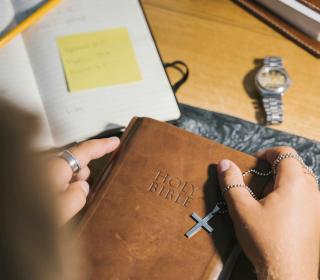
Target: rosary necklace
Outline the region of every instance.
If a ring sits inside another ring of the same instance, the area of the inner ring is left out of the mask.
[[[198,223],[188,231],[185,236],[189,238],[199,231],[202,227],[210,233],[213,231],[213,228],[206,223],[217,214],[228,213],[227,209],[223,210],[220,208],[227,204],[224,202],[218,202],[212,212],[209,213],[206,217],[202,219],[195,213],[191,214],[191,218],[192,218]],[[303,168],[307,169],[307,170],[315,179],[318,185],[318,180],[314,173],[312,169],[305,164],[303,160],[299,155],[291,153],[287,153],[280,156],[274,161],[272,168],[268,173],[262,173],[254,169],[249,170],[242,174],[244,178],[247,174],[252,173],[256,174],[260,176],[268,176],[273,175],[273,181],[275,182],[276,175],[277,173],[276,168],[278,164],[282,159],[289,158],[294,158],[298,160],[301,164]],[[250,188],[244,184],[237,184],[233,185],[230,185],[222,190],[222,197],[230,189],[234,187],[242,187],[246,188],[255,200],[259,200]]]

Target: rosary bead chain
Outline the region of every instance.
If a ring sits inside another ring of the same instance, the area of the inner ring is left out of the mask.
[[[217,213],[224,214],[222,213],[227,213],[228,212],[227,209],[225,210],[219,210],[219,212]],[[216,204],[217,206],[222,205],[226,205],[226,203],[224,202],[219,202]]]
[[[303,160],[299,155],[291,153],[287,153],[280,156],[274,161],[272,169],[273,173],[273,179],[275,182],[275,179],[277,172],[276,168],[278,164],[282,159],[287,158],[294,158],[298,160],[305,169],[314,177],[318,185],[318,180],[314,173],[312,169],[305,164]]]
[[[247,170],[246,172],[242,174],[244,178],[247,174],[251,173],[258,174],[256,175],[263,176],[269,176],[271,175],[273,171],[271,170],[267,173],[263,173],[256,171],[258,170],[250,169],[252,170]]]
[[[242,187],[246,188],[255,200],[259,200],[258,199],[253,192],[249,187],[243,184],[234,184],[236,185],[231,185],[227,186],[224,190],[223,188],[222,195],[223,197],[225,193],[225,192],[234,187]]]
[[[318,180],[312,169],[305,164],[303,160],[299,155],[291,153],[287,153],[278,157],[274,162],[272,168],[269,172],[265,173],[262,173],[254,169],[248,170],[242,174],[244,178],[247,174],[252,173],[256,174],[260,176],[268,176],[273,175],[273,180],[275,181],[276,176],[277,172],[276,168],[278,164],[282,159],[287,158],[294,158],[298,160],[301,163],[302,167],[306,169],[315,179],[317,183],[318,184],[319,184]],[[243,184],[236,184],[234,185],[230,185],[223,189],[222,192],[222,196],[224,197],[225,192],[234,187],[243,187],[247,189],[254,199],[258,201],[259,200],[255,195],[251,189],[247,186]],[[219,213],[225,213],[228,211],[226,210],[222,211],[219,211]],[[216,205],[222,204],[226,204],[223,202],[221,202]]]
[[[254,173],[261,176],[270,176],[272,173],[274,182],[275,182],[275,180],[277,172],[276,168],[278,164],[282,159],[287,158],[294,158],[298,160],[301,164],[303,168],[307,169],[307,170],[315,179],[318,185],[318,180],[314,173],[312,169],[305,164],[303,160],[299,155],[291,153],[287,153],[280,156],[274,161],[272,168],[269,172],[265,173],[258,172],[258,171],[253,169],[249,170],[242,174],[244,178],[247,174],[252,173]]]

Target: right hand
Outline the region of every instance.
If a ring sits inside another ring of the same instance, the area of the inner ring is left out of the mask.
[[[57,193],[57,200],[59,209],[58,218],[59,225],[63,225],[82,209],[86,202],[86,197],[89,192],[90,171],[87,165],[91,160],[99,158],[115,150],[119,146],[120,140],[116,137],[91,140],[78,144],[71,148],[69,150],[78,161],[81,167],[81,171],[75,176],[73,176],[73,172],[68,162],[61,158],[56,157],[50,161],[48,166],[50,181]]]
[[[314,177],[305,169],[301,165],[299,161],[293,158],[285,158],[278,163],[277,168],[276,182],[274,184],[271,178],[263,192],[263,199],[256,201],[245,188],[240,187],[232,188],[225,193],[225,198],[231,218],[233,222],[238,241],[244,252],[253,264],[259,279],[291,279],[305,279],[309,280],[318,279],[320,247],[320,194]],[[228,160],[221,160],[218,165],[219,182],[222,190],[228,185],[243,184],[243,178],[242,173],[236,164]],[[286,153],[298,153],[290,147],[277,147],[256,153],[254,156],[266,160],[272,165],[275,159],[279,156]]]

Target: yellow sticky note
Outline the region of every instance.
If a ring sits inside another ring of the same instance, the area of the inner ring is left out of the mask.
[[[71,92],[107,86],[134,82],[142,80],[142,76],[137,62],[131,42],[126,28],[113,29],[67,36],[57,38],[58,43],[68,87]]]

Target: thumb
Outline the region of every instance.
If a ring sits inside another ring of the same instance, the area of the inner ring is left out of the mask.
[[[234,222],[237,217],[242,216],[249,212],[252,211],[257,202],[246,188],[241,186],[237,186],[231,188],[225,192],[224,197],[225,198],[230,216]],[[241,171],[237,165],[231,161],[224,159],[219,162],[217,166],[217,170],[219,179],[219,184],[222,191],[228,186],[239,185],[244,185],[243,176]]]
[[[58,205],[60,213],[59,218],[59,224],[62,225],[68,221],[83,208],[86,203],[86,197],[89,192],[89,184],[85,181],[78,181],[69,185],[63,193],[59,195],[58,200]]]

